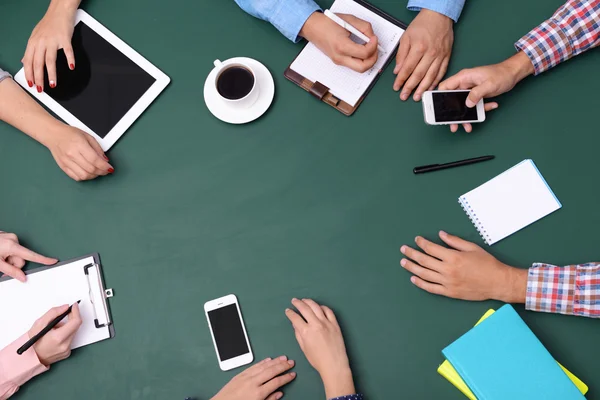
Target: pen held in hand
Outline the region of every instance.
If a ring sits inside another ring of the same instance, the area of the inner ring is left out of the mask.
[[[352,34],[359,38],[361,40],[366,43],[370,43],[370,39],[364,34],[356,28],[335,14],[329,10],[325,10],[324,14],[334,22],[341,26],[343,28],[347,30]],[[378,43],[377,47],[379,52],[386,52]]]
[[[25,352],[46,334],[51,331],[54,327],[71,312],[73,305],[71,305],[66,311],[58,316],[54,319],[44,328],[38,333],[31,338],[17,350],[17,354],[21,355]],[[78,304],[82,301],[78,299],[77,304]]]

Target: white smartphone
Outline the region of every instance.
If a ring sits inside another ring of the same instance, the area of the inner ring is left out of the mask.
[[[485,121],[485,113],[483,100],[479,101],[476,106],[472,108],[468,108],[465,103],[470,90],[449,90],[447,91],[427,91],[423,93],[422,100],[425,122],[430,125],[442,125],[466,123],[476,123]]]
[[[204,308],[219,363],[220,368],[224,371],[230,370],[237,367],[251,363],[253,360],[253,356],[236,295],[231,294],[220,298],[206,302]]]

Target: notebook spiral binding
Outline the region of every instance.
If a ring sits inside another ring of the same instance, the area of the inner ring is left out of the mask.
[[[486,244],[489,245],[493,242],[490,236],[487,232],[483,224],[479,219],[467,200],[463,197],[459,197],[459,203],[475,227]]]

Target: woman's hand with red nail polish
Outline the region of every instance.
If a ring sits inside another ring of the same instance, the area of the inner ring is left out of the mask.
[[[288,360],[286,356],[281,356],[275,359],[268,358],[247,369],[236,376],[217,393],[211,400],[278,400],[284,395],[279,389],[293,380],[296,376],[295,372],[287,373],[294,365],[294,361]]]
[[[51,151],[52,155],[59,166],[68,176],[77,181],[90,180],[100,176],[114,173],[114,168],[109,164],[105,155],[99,143],[90,135],[76,128],[60,123],[57,127],[53,128],[52,134],[48,136],[48,141],[44,142],[47,148]]]
[[[74,65],[75,61],[71,41],[73,33],[76,13],[81,0],[52,0],[46,14],[34,29],[31,35],[22,61],[27,82],[32,82],[31,88],[35,82],[38,92],[42,92],[44,88],[44,69],[46,67],[51,87],[55,87],[57,83],[56,65],[57,53],[60,48],[64,50],[69,65]]]

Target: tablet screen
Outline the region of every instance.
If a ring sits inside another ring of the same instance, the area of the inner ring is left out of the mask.
[[[80,21],[75,27],[72,42],[75,58],[75,70],[70,70],[63,50],[58,51],[56,64],[57,78],[57,86],[52,90],[49,85],[48,76],[46,70],[44,87],[47,94],[92,130],[97,136],[104,138],[153,84],[157,80],[84,23]]]

